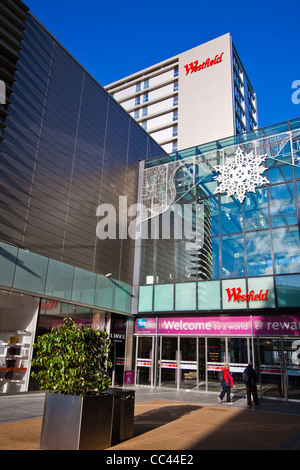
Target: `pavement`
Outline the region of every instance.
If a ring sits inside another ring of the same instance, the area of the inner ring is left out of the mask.
[[[138,388],[135,391],[135,409],[134,436],[126,441],[120,442],[107,449],[115,455],[123,451],[162,451],[191,452],[203,450],[300,450],[300,402],[263,399],[259,407],[249,408],[244,396],[233,396],[233,405],[217,402],[217,394],[157,388],[158,389]],[[0,395],[0,450],[39,450],[39,444],[44,404],[44,392],[36,392],[16,395]]]

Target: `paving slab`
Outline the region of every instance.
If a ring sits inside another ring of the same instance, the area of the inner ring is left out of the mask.
[[[249,408],[244,396],[233,395],[233,405],[217,402],[218,394],[158,388],[150,389],[141,387],[135,389],[135,414],[134,437],[111,447],[109,451],[119,452],[123,451],[170,450],[179,451],[216,450],[300,450],[300,409],[299,402],[263,399],[259,408]],[[39,450],[39,445],[45,394],[40,392],[0,396],[0,450]]]

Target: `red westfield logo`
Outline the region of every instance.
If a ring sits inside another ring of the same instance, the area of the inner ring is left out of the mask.
[[[268,300],[268,295],[269,289],[267,289],[264,293],[261,289],[259,293],[260,294],[255,294],[255,291],[253,290],[242,295],[241,294],[242,291],[241,288],[231,288],[233,289],[228,288],[226,290],[228,297],[228,302],[232,300],[235,302],[235,301],[239,302],[250,301],[264,301]]]
[[[219,63],[222,62],[222,58],[224,53],[223,51],[220,55],[217,54],[214,59],[209,58],[201,64],[198,60],[195,61],[185,65],[186,73],[186,75],[188,75],[190,71],[191,73],[196,72]]]

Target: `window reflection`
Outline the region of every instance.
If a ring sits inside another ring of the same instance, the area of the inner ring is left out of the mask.
[[[176,265],[175,273],[175,282],[189,282],[196,279],[196,263],[197,259],[196,254],[197,253],[186,250],[186,243],[183,241],[178,241],[175,245],[175,267]]]
[[[175,276],[175,267],[174,263],[175,259],[175,244],[173,240],[169,241],[164,241],[160,240],[156,247],[156,265],[155,272],[156,282],[164,284],[169,283],[173,283]]]
[[[148,239],[147,242],[141,250],[140,273],[140,284],[153,284],[154,282],[154,267],[153,265],[154,261],[154,243]]]
[[[256,232],[246,233],[246,242],[247,264],[247,268],[248,276],[257,276],[269,274],[273,273],[272,257],[271,248],[271,240],[269,231]]]
[[[293,183],[287,183],[281,185],[271,186],[269,190],[270,192],[270,209],[272,226],[274,227],[290,225],[297,224],[297,218],[295,200],[295,191]]]
[[[295,274],[297,275],[292,275],[276,276],[275,280],[276,284],[277,299],[278,307],[284,308],[289,307],[299,307],[299,296],[300,274]]]
[[[226,236],[222,236],[222,277],[225,278],[244,277],[245,275],[244,247],[244,241],[243,234],[238,235]]]
[[[268,179],[270,183],[274,183],[283,181],[292,180],[293,178],[293,167],[290,165],[285,165],[287,166],[282,166],[274,168],[268,170]]]
[[[293,228],[289,228],[273,230],[272,234],[273,240],[273,245],[275,268],[275,274],[292,273],[299,272],[300,266],[300,251],[299,234],[298,227]]]
[[[269,226],[268,202],[267,195],[267,188],[256,189],[256,193],[251,193],[247,194],[244,202],[245,220],[245,230],[247,231],[268,228]]]
[[[243,219],[242,206],[238,200],[234,197],[221,196],[220,216],[221,224],[221,230],[222,234],[229,233],[243,232]]]

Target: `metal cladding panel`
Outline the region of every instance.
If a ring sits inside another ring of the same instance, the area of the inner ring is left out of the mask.
[[[32,16],[28,13],[18,63],[9,110],[3,135],[4,139],[0,144],[0,191],[1,195],[0,214],[0,239],[63,262],[102,274],[111,271],[115,277],[128,282],[132,282],[134,240],[126,240],[126,257],[122,249],[123,240],[99,240],[96,233],[97,221],[96,211],[99,204],[108,203],[113,205],[118,216],[118,197],[126,195],[131,204],[137,201],[137,185],[138,171],[137,162],[163,153],[162,149],[147,134],[124,110]]]
[[[113,396],[107,393],[103,393],[96,396],[77,396],[47,393],[45,399],[45,403],[41,434],[40,443],[40,448],[44,450],[101,450],[110,447],[111,443],[113,404]]]

